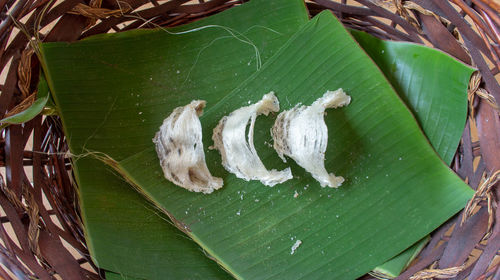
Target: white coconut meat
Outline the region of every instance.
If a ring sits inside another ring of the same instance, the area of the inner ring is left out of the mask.
[[[153,140],[156,146],[156,149],[165,178],[177,185],[190,191],[208,194],[223,187],[223,179],[212,176],[206,165],[202,141],[202,128],[199,118],[202,114],[206,102],[201,100],[195,100],[183,107],[176,108],[164,121]]]
[[[254,146],[254,127],[257,116],[261,114],[267,115],[271,112],[279,112],[279,103],[273,91],[263,96],[260,101],[254,104],[237,109],[227,116],[223,117],[215,129],[213,134],[214,148],[220,151],[222,159],[222,163],[225,169],[234,174],[239,178],[246,180],[258,180],[265,185],[272,186],[283,182],[292,178],[290,167],[281,171],[273,170],[267,170],[258,155]],[[246,129],[249,124],[248,136],[246,137]]]
[[[328,140],[328,130],[324,120],[324,113],[326,108],[335,108],[348,105],[351,99],[341,88],[335,91],[327,91],[324,95],[309,106],[303,106],[297,105],[293,109],[280,113],[272,129],[275,150],[277,151],[282,160],[286,162],[284,155],[288,156],[307,171],[319,182],[322,187],[329,186],[327,187],[337,188],[344,182],[344,178],[327,172],[324,165],[326,151]]]

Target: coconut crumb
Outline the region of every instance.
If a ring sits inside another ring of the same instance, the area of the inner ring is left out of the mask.
[[[291,248],[291,255],[293,255],[297,249],[302,243],[302,241],[300,240],[296,240],[296,241],[292,247]]]

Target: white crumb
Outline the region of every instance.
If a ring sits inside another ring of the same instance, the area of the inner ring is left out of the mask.
[[[292,197],[296,198],[300,195],[299,194],[296,190],[294,193],[294,196]]]
[[[302,244],[302,241],[301,240],[297,240],[293,246],[291,248],[291,255],[293,255],[298,247]]]

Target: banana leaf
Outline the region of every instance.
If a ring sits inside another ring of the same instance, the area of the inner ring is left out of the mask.
[[[7,126],[11,124],[19,124],[24,123],[32,119],[42,112],[50,98],[49,88],[45,79],[43,75],[40,75],[40,79],[37,88],[36,98],[34,102],[30,106],[24,110],[18,113],[0,120],[0,129]]]
[[[114,272],[107,271],[105,276],[106,278],[106,280],[142,280],[139,278],[134,278],[127,275],[114,273]]]
[[[109,106],[107,111],[112,111],[119,107],[115,104],[117,106]],[[108,124],[105,124],[100,127],[100,130],[102,130],[106,129],[106,125]],[[95,172],[99,172],[100,169],[98,168],[94,168],[95,170]],[[120,191],[122,190],[117,189],[110,192],[112,193],[115,191],[121,192]],[[90,164],[89,168],[95,166],[91,166],[95,164],[96,163],[91,163],[93,164]],[[115,180],[118,181],[113,183],[120,184],[120,182],[119,180]],[[108,106],[110,104],[114,104],[112,102],[108,102]],[[87,138],[81,137],[84,139],[89,139]],[[94,125],[95,126],[96,126],[95,122]],[[96,135],[92,135],[90,136],[94,136]],[[125,198],[124,201],[126,201]],[[90,142],[92,141],[87,141]],[[103,223],[105,222],[104,220]],[[120,258],[119,256],[118,259]],[[123,184],[122,182],[121,184]],[[145,208],[144,206],[143,208]],[[151,212],[153,212],[152,210]],[[139,218],[138,220],[140,220]],[[82,160],[83,162],[83,159]],[[92,172],[91,173],[92,175]]]
[[[202,117],[204,144],[208,146],[211,132],[221,117],[246,104],[258,101],[263,94],[273,90],[281,101],[282,109],[288,109],[299,103],[310,104],[327,90],[342,87],[352,96],[352,103],[348,107],[329,112],[325,118],[329,128],[329,148],[326,155],[326,165],[348,179],[340,189],[323,189],[303,170],[290,162],[295,179],[274,188],[265,187],[259,183],[243,181],[224,171],[216,151],[207,152],[207,162],[213,174],[225,179],[225,188],[209,196],[189,192],[166,181],[163,177],[153,145],[147,149],[121,161],[108,160],[111,165],[149,199],[175,220],[176,225],[206,250],[220,265],[237,278],[271,278],[278,275],[287,279],[314,278],[351,279],[361,276],[377,265],[393,257],[423,237],[463,207],[472,192],[440,159],[430,145],[410,112],[399,98],[381,72],[330,12],[322,12],[290,39],[260,70],[227,96],[208,108]],[[256,145],[267,167],[281,169],[285,166],[265,143],[270,138],[269,129],[273,122],[273,118],[259,118],[255,131]],[[303,243],[294,255],[290,250],[297,239]],[[179,106],[171,99],[164,104]],[[159,125],[167,113],[156,120]],[[293,198],[297,190],[300,198]]]
[[[427,236],[410,247],[395,257],[391,259],[383,264],[376,267],[370,274],[371,274],[378,278],[385,279],[391,279],[395,278],[400,275],[403,270],[410,265],[412,261],[416,258],[421,251],[430,240],[430,236]]]
[[[474,69],[437,50],[416,44],[381,40],[364,32],[351,30],[352,35],[382,71],[396,91],[415,116],[423,131],[438,154],[447,165],[451,165],[452,160],[459,143],[464,128],[467,115],[467,94],[468,80]],[[393,278],[399,275],[424,246],[428,239],[423,239],[398,256],[374,269],[374,271],[388,278]],[[454,79],[450,82],[443,82],[444,78],[448,80],[450,76]]]
[[[41,45],[44,69],[65,129],[71,151],[74,155],[74,171],[78,183],[87,244],[94,260],[100,268],[131,277],[151,279],[225,279],[228,275],[206,256],[202,250],[168,221],[157,208],[131,189],[127,183],[99,161],[88,156],[87,150],[104,152],[120,160],[151,145],[150,131],[157,128],[157,124],[151,121],[151,114],[161,115],[170,107],[161,102],[163,96],[156,100],[145,98],[147,94],[163,95],[167,93],[179,98],[178,103],[200,95],[211,103],[232,90],[258,68],[257,59],[253,43],[258,50],[260,59],[264,62],[285,43],[298,28],[309,19],[303,0],[279,0],[270,2],[265,0],[253,0],[251,2],[183,27],[165,30],[142,30],[113,34],[100,35],[75,43],[47,43]],[[130,120],[123,113],[131,109],[135,112]]]
[[[446,164],[450,165],[459,143],[465,125],[467,114],[467,88],[469,79],[474,69],[454,59],[438,50],[411,43],[380,40],[364,32],[356,31],[351,31],[354,37],[384,73],[404,102],[411,110],[431,144]]]

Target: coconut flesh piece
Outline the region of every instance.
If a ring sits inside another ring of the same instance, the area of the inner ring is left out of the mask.
[[[195,100],[183,107],[178,107],[166,118],[153,139],[160,162],[165,178],[177,185],[190,191],[208,194],[223,187],[223,179],[212,176],[206,165],[202,141],[202,129],[199,117],[202,115],[206,102],[202,100]]]
[[[327,91],[322,97],[318,99],[310,106],[304,106],[299,104],[292,109],[280,113],[272,129],[275,150],[277,151],[282,160],[286,162],[285,155],[291,158],[300,166],[310,173],[319,182],[322,187],[328,186],[332,188],[337,188],[344,182],[344,178],[327,172],[324,166],[325,156],[328,140],[328,130],[324,120],[324,113],[326,108],[335,108],[345,106],[349,104],[351,99],[341,88],[335,91]]]
[[[234,174],[239,178],[246,180],[258,180],[263,184],[271,187],[292,178],[292,174],[290,168],[280,171],[274,170],[267,170],[257,154],[254,145],[254,126],[257,115],[263,114],[267,116],[271,112],[279,112],[279,103],[273,91],[263,96],[260,101],[254,104],[237,109],[227,116],[223,117],[215,129],[212,138],[214,142],[214,148],[220,151],[222,159],[222,163],[225,169]],[[247,139],[245,134],[248,122],[250,125]]]

